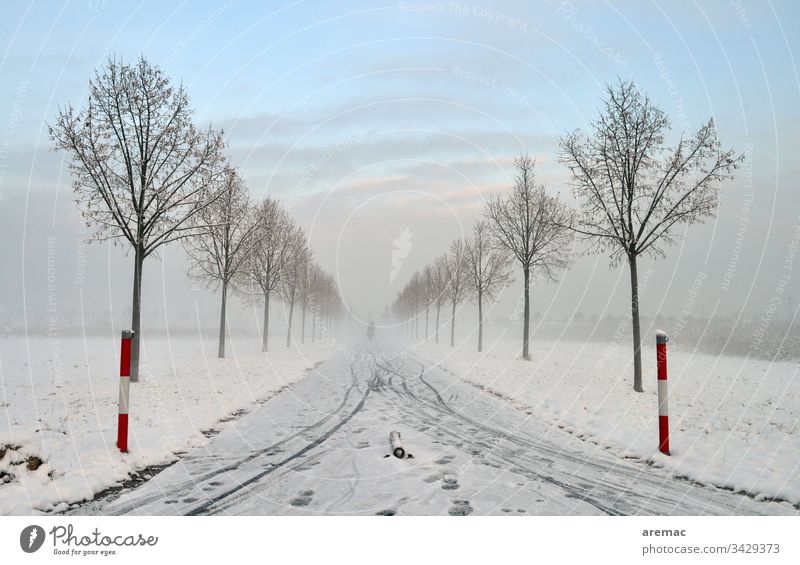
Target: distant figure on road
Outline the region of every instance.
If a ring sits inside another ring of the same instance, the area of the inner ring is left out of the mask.
[[[373,339],[375,332],[375,326],[374,321],[371,321],[368,327],[367,333],[367,337],[371,340]]]

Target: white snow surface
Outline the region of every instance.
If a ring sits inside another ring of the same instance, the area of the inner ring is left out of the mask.
[[[167,464],[188,450],[206,445],[210,440],[203,432],[225,428],[229,416],[240,411],[249,411],[290,384],[304,377],[307,370],[333,354],[334,350],[319,343],[287,349],[277,336],[270,347],[275,350],[263,355],[259,339],[228,340],[228,358],[218,360],[216,339],[154,337],[143,342],[140,382],[131,384],[129,453],[121,454],[116,447],[119,379],[119,338],[93,338],[0,337],[0,450],[6,449],[0,464],[0,514],[26,514],[65,510],[69,504],[93,498],[94,494],[129,478],[131,473],[149,466]],[[36,471],[28,471],[25,461],[34,455],[44,462]]]
[[[707,355],[668,346],[668,387],[671,456],[658,452],[658,414],[655,343],[642,345],[644,393],[634,392],[631,344],[610,342],[531,341],[531,362],[521,360],[521,338],[507,334],[501,339],[486,342],[483,353],[476,353],[474,338],[451,349],[448,335],[439,343],[413,343],[412,349],[450,373],[500,396],[529,413],[531,417],[590,441],[622,458],[631,458],[664,468],[673,475],[755,496],[757,500],[773,497],[800,505],[800,364],[796,362],[772,362],[741,357]]]
[[[519,359],[519,341],[507,335],[499,341],[486,340],[486,353],[474,353],[471,340],[456,347],[391,339],[345,344],[346,356],[320,344],[288,350],[275,341],[274,352],[264,355],[255,339],[232,342],[229,359],[217,360],[215,342],[184,338],[145,341],[142,382],[131,386],[131,453],[122,456],[116,448],[118,343],[103,339],[1,338],[0,343],[0,446],[12,445],[0,462],[0,470],[14,477],[0,488],[1,514],[67,511],[82,514],[410,514],[414,515],[631,514],[798,514],[800,501],[798,418],[798,365],[694,354],[669,347],[671,457],[658,453],[655,347],[644,352],[646,393],[634,393],[628,344],[534,341],[530,363]],[[79,508],[70,506],[128,478],[135,469],[174,463],[145,482],[113,492]],[[390,458],[389,431],[399,431],[413,459]],[[27,471],[23,461],[34,454],[45,462],[37,471]]]
[[[354,343],[355,358],[338,354],[220,433],[208,445],[189,451],[181,460],[138,487],[121,491],[75,510],[77,514],[190,515],[273,515],[277,514],[326,515],[631,515],[672,514],[679,515],[800,514],[798,508],[785,502],[762,501],[692,481],[676,480],[667,469],[625,458],[549,423],[520,401],[464,379],[461,374],[431,365],[430,360],[396,343]],[[392,458],[389,433],[399,431],[412,459]],[[509,365],[503,355],[484,364],[487,375],[496,375]],[[445,348],[430,347],[429,354],[446,352]],[[520,365],[521,376],[533,365]],[[546,391],[530,391],[535,399]]]

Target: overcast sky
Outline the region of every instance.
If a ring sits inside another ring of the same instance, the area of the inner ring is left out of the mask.
[[[307,231],[318,263],[336,275],[346,302],[363,318],[379,315],[412,274],[472,227],[488,194],[509,188],[513,156],[525,151],[535,155],[545,186],[572,202],[566,169],[558,161],[557,136],[594,120],[606,83],[632,78],[673,118],[673,139],[714,116],[722,143],[747,155],[738,179],[725,185],[717,220],[689,228],[664,259],[644,264],[654,272],[642,291],[644,313],[678,313],[691,298],[695,315],[745,314],[756,317],[771,308],[782,276],[792,277],[776,308],[781,315],[792,316],[800,298],[800,273],[786,268],[800,223],[797,148],[800,142],[797,2],[730,1],[682,2],[330,2],[124,2],[93,0],[77,2],[4,2],[0,40],[0,254],[0,304],[8,322],[46,320],[49,305],[64,319],[82,311],[101,318],[128,310],[132,262],[121,249],[80,244],[89,235],[78,220],[62,155],[51,152],[46,127],[62,104],[83,105],[90,74],[112,54],[131,61],[142,53],[187,87],[199,122],[225,128],[232,163],[240,168],[255,199],[269,194],[283,200]],[[586,313],[624,312],[630,297],[626,269],[609,269],[607,257],[583,254],[578,244],[575,263],[557,284],[536,284],[533,308],[560,318],[580,310]],[[168,248],[145,272],[145,310],[184,324],[216,313],[216,299],[210,290],[191,288],[181,247]],[[394,242],[408,227],[410,251],[393,280],[391,262]],[[519,295],[519,283],[507,291],[492,315],[508,315]]]

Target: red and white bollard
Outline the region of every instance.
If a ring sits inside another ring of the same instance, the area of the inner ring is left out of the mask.
[[[656,333],[657,370],[658,388],[659,441],[659,451],[670,456],[669,441],[667,371],[667,347],[668,335],[659,329]]]
[[[117,446],[123,454],[128,452],[128,423],[129,401],[130,375],[131,342],[135,333],[131,330],[123,330],[121,342],[120,371],[119,406],[118,427],[118,433]]]

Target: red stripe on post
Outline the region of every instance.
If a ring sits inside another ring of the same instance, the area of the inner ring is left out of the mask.
[[[659,428],[659,451],[670,456],[669,441],[668,407],[667,368],[667,347],[668,337],[665,332],[658,330],[656,334],[657,369],[658,389],[658,406]]]
[[[670,455],[669,438],[669,431],[668,416],[659,416],[659,451],[667,455]]]
[[[657,376],[658,380],[667,380],[667,358],[666,343],[657,343]]]
[[[118,433],[117,446],[122,453],[127,453],[128,449],[128,414],[119,414],[118,419]]]
[[[129,330],[122,331],[120,362],[120,386],[119,405],[117,446],[123,454],[128,452],[128,422],[129,400],[130,367],[131,349],[131,340],[135,337],[133,331]]]
[[[127,332],[123,332],[121,344],[120,371],[120,377],[129,377],[130,375],[131,340],[131,337],[126,337]]]

